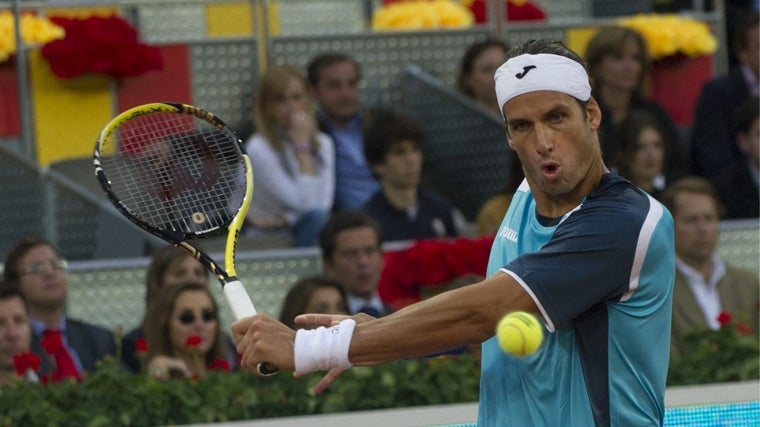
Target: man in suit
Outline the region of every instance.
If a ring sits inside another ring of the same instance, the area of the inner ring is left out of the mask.
[[[760,283],[757,272],[732,266],[719,258],[716,253],[719,236],[720,213],[722,209],[712,185],[705,178],[690,176],[677,181],[667,188],[662,199],[674,217],[676,268],[672,313],[671,346],[671,358],[681,357],[681,341],[684,335],[696,330],[709,328],[715,330],[720,328],[719,316],[721,312],[730,313],[736,321],[754,329],[758,324],[758,303]]]
[[[758,14],[753,14],[738,26],[734,35],[736,55],[741,65],[729,73],[707,82],[703,86],[694,111],[692,142],[692,169],[693,173],[712,179],[735,158],[741,155],[735,143],[736,136],[731,124],[738,108],[747,98],[759,95],[760,67],[760,30]]]
[[[322,230],[319,237],[324,272],[325,276],[341,284],[346,291],[349,313],[354,314],[361,312],[377,317],[385,316],[394,310],[380,300],[377,289],[384,264],[383,253],[381,245],[381,229],[377,222],[362,212],[346,210],[334,213]]]
[[[27,300],[29,307],[29,318],[32,328],[32,337],[31,350],[42,359],[42,375],[48,374],[55,380],[70,377],[81,379],[84,371],[94,371],[97,361],[107,356],[116,354],[115,337],[111,332],[101,327],[68,317],[65,312],[65,301],[68,290],[65,274],[67,263],[61,258],[50,242],[38,237],[31,237],[22,240],[12,247],[6,256],[4,277],[6,282],[17,283]],[[60,350],[60,354],[51,354],[55,350]]]

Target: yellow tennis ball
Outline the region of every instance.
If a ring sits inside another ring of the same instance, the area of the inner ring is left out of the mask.
[[[516,311],[506,315],[498,322],[496,333],[498,341],[501,347],[506,353],[518,356],[525,356],[534,353],[541,345],[543,338],[543,330],[537,318],[532,314],[520,311]]]

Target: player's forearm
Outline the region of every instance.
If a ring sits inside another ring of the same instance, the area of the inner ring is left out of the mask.
[[[428,300],[415,304],[383,318],[358,324],[354,331],[349,352],[349,359],[353,365],[374,364],[404,358],[423,356],[451,349],[468,344],[478,344],[492,336],[497,322],[508,311],[519,310],[536,311],[535,305],[526,292],[510,277],[502,273],[498,273],[485,281],[459,289],[446,292]]]

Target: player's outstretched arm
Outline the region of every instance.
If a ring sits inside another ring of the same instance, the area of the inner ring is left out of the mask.
[[[520,310],[536,313],[537,307],[526,291],[509,275],[499,272],[480,283],[449,291],[432,298],[407,307],[383,318],[368,320],[358,317],[350,339],[347,358],[351,365],[366,366],[406,358],[419,357],[468,344],[478,344],[492,336],[498,321],[506,312]],[[232,327],[233,335],[237,343],[243,366],[253,368],[260,362],[265,360],[283,369],[294,369],[295,332],[268,316],[259,315],[233,323]],[[328,361],[336,355],[328,352],[329,348],[310,347],[309,356],[332,367]],[[312,320],[322,325],[339,319],[329,319],[323,316],[313,316]],[[318,353],[326,351],[324,357]]]

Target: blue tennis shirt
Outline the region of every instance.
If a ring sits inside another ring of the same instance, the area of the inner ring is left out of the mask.
[[[669,356],[670,324],[675,261],[672,216],[660,203],[619,176],[609,173],[603,176],[599,185],[580,205],[552,225],[542,224],[537,216],[535,202],[526,181],[518,189],[493,244],[487,275],[501,271],[514,277],[534,300],[541,313],[546,331],[544,343],[536,353],[521,359],[502,352],[494,336],[483,344],[479,415],[479,426],[640,426],[661,425],[664,417],[664,395]]]

